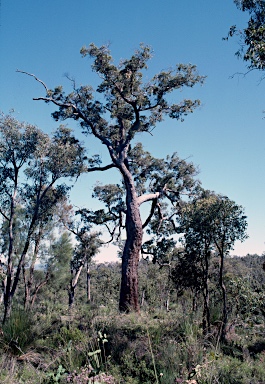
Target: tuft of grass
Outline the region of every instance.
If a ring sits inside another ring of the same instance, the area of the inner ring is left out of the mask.
[[[32,345],[36,336],[36,334],[33,328],[33,320],[30,312],[27,312],[22,309],[14,309],[12,312],[10,317],[3,326],[2,330],[3,334],[1,340],[1,348],[5,351],[10,353],[14,355],[20,355],[25,353],[28,347]]]

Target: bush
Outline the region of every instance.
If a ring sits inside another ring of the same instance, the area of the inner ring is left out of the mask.
[[[4,350],[9,352],[15,355],[19,355],[25,353],[26,349],[33,343],[36,336],[36,334],[33,328],[33,322],[30,311],[29,313],[21,309],[14,309],[12,312],[10,317],[3,326],[3,334],[1,342],[1,346]]]

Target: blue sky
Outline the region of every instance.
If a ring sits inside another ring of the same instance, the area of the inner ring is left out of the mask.
[[[237,10],[232,0],[145,0],[130,2],[126,0],[45,0],[2,0],[0,11],[0,51],[1,55],[0,88],[0,109],[5,113],[14,108],[16,118],[37,125],[46,132],[51,132],[58,124],[51,119],[52,106],[31,99],[43,95],[43,89],[33,78],[17,73],[16,69],[34,73],[51,88],[60,84],[70,87],[64,73],[74,76],[77,83],[96,85],[96,75],[91,71],[89,58],[82,59],[79,53],[81,47],[93,42],[97,45],[109,44],[116,62],[131,55],[141,41],[153,47],[154,53],[146,77],[179,63],[191,63],[197,65],[199,73],[207,76],[205,84],[182,92],[175,97],[181,98],[188,97],[201,99],[202,105],[182,123],[166,120],[155,129],[154,136],[138,136],[145,148],[158,158],[177,151],[182,158],[188,158],[200,167],[200,178],[204,187],[225,195],[244,206],[249,224],[249,239],[242,244],[236,244],[234,254],[261,253],[265,251],[265,206],[264,202],[265,180],[265,114],[264,82],[260,81],[262,73],[252,72],[246,76],[235,74],[246,72],[245,64],[233,55],[238,48],[238,38],[223,42],[222,37],[226,36],[231,25],[236,24],[242,28],[246,23],[248,16]],[[113,175],[98,174],[84,175],[77,183],[71,195],[72,202],[77,205],[90,206],[97,203],[89,198],[95,181],[109,182]],[[105,158],[104,149],[91,138],[83,138],[91,154],[98,152]],[[76,128],[73,122],[69,121],[68,126]]]

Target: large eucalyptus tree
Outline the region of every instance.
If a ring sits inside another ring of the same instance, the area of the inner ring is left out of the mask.
[[[134,141],[137,134],[142,132],[151,133],[156,125],[163,120],[164,116],[179,120],[199,106],[199,100],[185,99],[177,103],[168,102],[167,95],[171,92],[203,82],[204,77],[198,75],[195,66],[179,64],[173,69],[162,71],[156,75],[147,83],[143,83],[143,70],[147,69],[147,63],[151,56],[150,47],[142,45],[129,59],[123,60],[118,66],[114,65],[109,49],[105,46],[99,47],[92,44],[87,48],[83,46],[81,53],[83,57],[88,56],[95,60],[91,68],[100,76],[101,80],[95,94],[91,86],[83,86],[76,88],[73,81],[73,91],[69,94],[65,94],[61,86],[51,90],[45,84],[34,75],[30,74],[44,86],[46,92],[45,96],[34,99],[54,104],[59,107],[52,115],[57,120],[65,120],[69,118],[79,121],[84,133],[95,137],[107,148],[110,158],[110,164],[102,166],[98,157],[94,157],[87,170],[89,172],[97,170],[102,171],[115,168],[119,171],[122,179],[122,185],[107,188],[104,193],[104,188],[95,192],[105,201],[106,205],[113,208],[108,212],[109,217],[121,222],[123,213],[125,217],[126,238],[122,258],[122,275],[120,299],[120,311],[139,310],[138,297],[138,263],[143,237],[143,228],[148,222],[159,205],[160,199],[167,196],[173,203],[178,200],[181,192],[185,190],[191,190],[194,185],[192,177],[196,172],[193,166],[178,158],[176,154],[164,160],[156,160],[138,144]],[[140,206],[147,201],[152,201],[152,208],[147,220],[143,225],[140,213]],[[94,219],[100,223],[106,222],[106,216],[99,217],[99,211]],[[121,198],[125,191],[125,201]]]

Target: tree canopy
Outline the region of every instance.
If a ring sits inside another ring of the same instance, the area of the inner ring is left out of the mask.
[[[240,38],[240,49],[236,53],[237,56],[242,57],[244,61],[248,62],[248,66],[249,70],[257,69],[260,70],[265,70],[265,4],[264,0],[234,0],[235,4],[241,11],[249,13],[250,17],[246,28],[242,29],[238,29],[238,26],[234,25],[230,28],[229,36],[238,35]]]
[[[67,178],[78,177],[83,170],[83,164],[85,156],[84,149],[72,134],[70,129],[60,126],[54,133],[51,138],[36,127],[29,124],[19,122],[10,115],[0,117],[0,213],[2,221],[7,223],[7,230],[8,236],[6,250],[6,279],[4,283],[4,301],[5,309],[4,322],[10,312],[12,300],[16,291],[22,269],[35,234],[40,232],[40,228],[45,226],[53,216],[55,207],[66,198],[69,188],[63,180]],[[19,235],[19,231],[15,231],[15,224],[19,206],[24,212],[24,220],[23,225],[24,233],[23,242],[20,243],[19,254],[16,254],[15,243],[15,235]]]
[[[106,204],[108,211],[107,216],[103,211],[90,214],[89,218],[105,224],[112,219],[121,221],[121,216],[124,212],[126,237],[122,260],[122,276],[120,306],[120,310],[138,309],[138,282],[137,271],[143,235],[143,227],[140,211],[140,205],[148,201],[153,201],[152,207],[146,226],[155,212],[155,208],[159,208],[159,199],[166,197],[173,203],[179,199],[182,192],[191,192],[195,185],[193,178],[196,172],[194,166],[182,160],[175,154],[165,160],[154,159],[148,152],[144,151],[141,145],[134,142],[137,134],[145,132],[150,134],[156,125],[166,117],[181,121],[189,113],[193,112],[200,104],[199,100],[185,99],[175,103],[168,100],[168,94],[186,87],[190,88],[197,84],[203,83],[204,77],[199,75],[194,65],[177,64],[175,68],[162,71],[145,83],[143,73],[152,55],[150,47],[143,45],[128,59],[122,60],[118,65],[114,65],[109,48],[105,46],[99,47],[92,44],[81,49],[81,56],[93,58],[92,70],[98,74],[101,80],[95,92],[89,85],[77,87],[74,80],[72,93],[66,94],[61,86],[49,89],[44,82],[32,74],[29,74],[42,84],[45,89],[46,95],[35,99],[55,104],[58,108],[52,115],[55,120],[73,119],[79,122],[83,132],[87,135],[93,135],[107,148],[110,158],[110,163],[101,167],[100,156],[91,157],[87,164],[87,172],[96,171],[104,171],[114,167],[118,170],[122,178],[121,186],[109,186],[95,189],[95,193]],[[123,202],[121,198],[122,190],[126,193]]]

